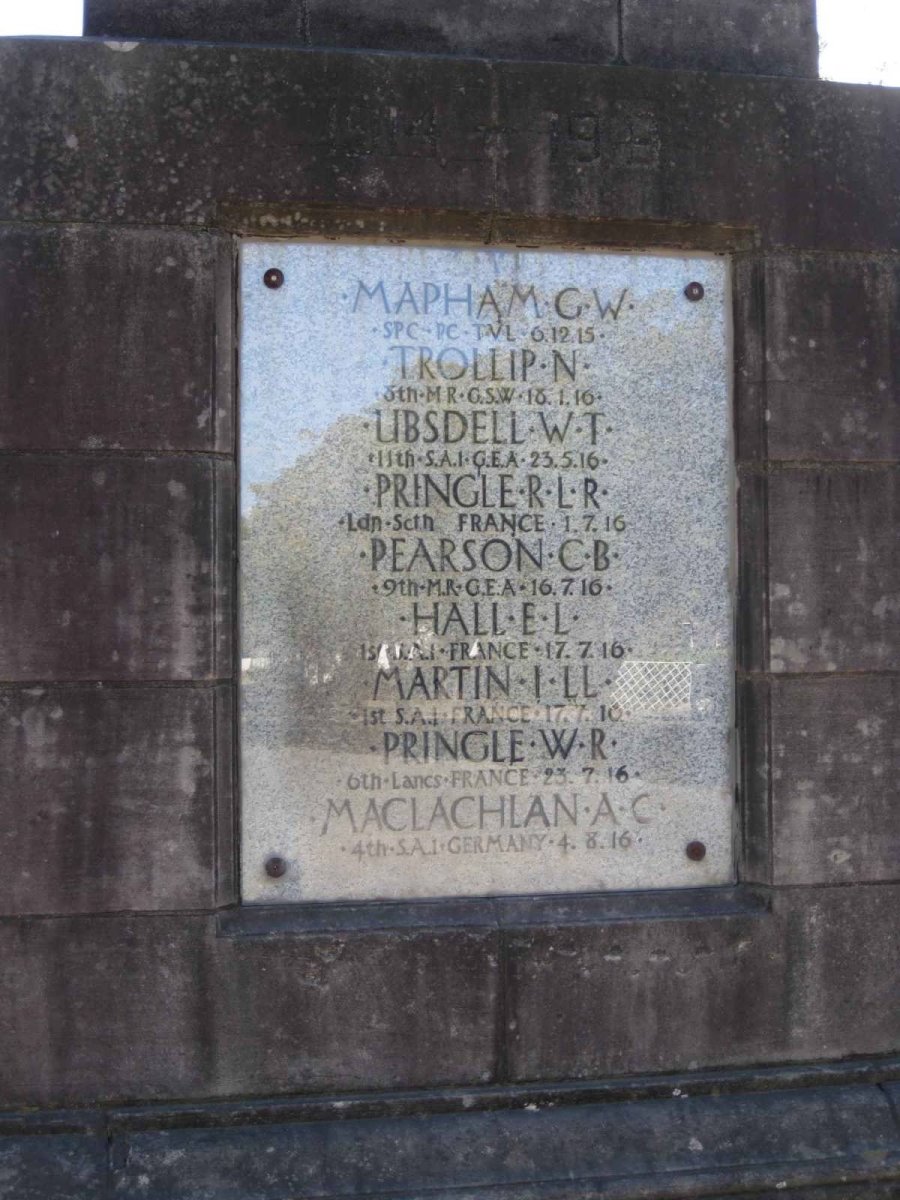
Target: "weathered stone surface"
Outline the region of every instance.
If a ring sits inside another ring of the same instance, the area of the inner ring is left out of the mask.
[[[340,1091],[450,1084],[478,1084],[495,1071],[498,958],[495,930],[412,931],[400,936],[368,932],[344,935],[220,937],[211,917],[161,914],[21,920],[0,926],[0,1048],[4,1061],[0,1106],[146,1100],[286,1092]]]
[[[791,1200],[858,1200],[896,1200],[897,1183],[889,1177],[897,1174],[890,1164],[887,1168],[878,1168],[879,1179],[873,1182],[871,1168],[860,1170],[858,1179],[851,1181],[847,1173],[839,1168],[830,1175],[832,1182],[818,1185],[792,1187]],[[772,1187],[764,1185],[761,1189],[743,1193],[754,1200],[782,1200],[784,1189],[778,1184],[785,1184],[785,1180],[781,1179]],[[704,1200],[731,1200],[724,1192],[714,1196],[704,1195]],[[641,1200],[653,1200],[652,1193],[645,1193]]]
[[[35,1134],[7,1137],[0,1136],[0,1197],[4,1200],[71,1200],[74,1196],[82,1200],[103,1200],[107,1195],[107,1168],[105,1139],[99,1129],[94,1134],[73,1132],[45,1135]]]
[[[884,1085],[884,1091],[890,1098],[896,1109],[900,1110],[900,1083],[888,1083]]]
[[[765,1078],[667,1076],[656,1088],[597,1089],[595,1094],[565,1088],[495,1089],[488,1098],[469,1092],[363,1098],[253,1102],[52,1114],[7,1114],[0,1137],[1,1195],[10,1200],[61,1200],[73,1195],[170,1200],[245,1200],[246,1196],[282,1200],[287,1196],[385,1195],[452,1197],[487,1193],[508,1200],[540,1195],[548,1200],[610,1196],[620,1200],[711,1198],[711,1190],[775,1200],[787,1189],[800,1200],[863,1200],[894,1197],[900,1172],[900,1135],[889,1104],[898,1087],[876,1083],[893,1077],[889,1063],[857,1082],[852,1068],[807,1075],[804,1092],[792,1091],[786,1072],[767,1072]]]
[[[491,112],[489,67],[477,62],[262,49],[161,44],[6,40],[0,45],[3,127],[0,131],[0,177],[8,188],[0,196],[0,215],[159,224],[214,225],[220,204],[340,202],[408,209],[444,206],[472,210],[490,208],[492,182],[484,136]],[[68,130],[78,141],[68,143],[58,130]]]
[[[236,578],[237,472],[234,460],[220,459],[210,464],[213,489],[211,591],[212,614],[211,674],[218,679],[232,679],[235,669],[235,613],[238,600],[235,583]],[[206,578],[207,561],[201,562],[201,575]]]
[[[733,351],[735,423],[735,453],[738,463],[755,463],[766,458],[767,430],[765,406],[765,336],[766,328],[765,255],[745,253],[735,255],[732,260],[733,296]]]
[[[487,4],[469,0],[394,0],[374,6],[361,0],[271,0],[251,5],[245,0],[86,0],[85,33],[96,36],[186,39],[205,41],[271,42],[310,46],[478,56],[489,58],[533,58],[586,62],[612,63],[617,53],[619,24],[616,0],[548,0],[492,0]]]
[[[574,925],[609,925],[620,922],[640,921],[649,924],[662,921],[710,919],[715,922],[723,919],[760,917],[769,910],[765,892],[735,886],[724,888],[675,889],[622,892],[604,892],[518,897],[501,897],[494,900],[495,918],[501,929],[515,931],[543,927],[550,929]]]
[[[0,1105],[11,1106],[477,1084],[495,1080],[508,1060],[508,1078],[539,1080],[671,1071],[757,1062],[818,1060],[890,1052],[899,1034],[893,921],[899,888],[882,884],[775,892],[775,913],[648,919],[637,914],[614,921],[571,924],[562,919],[506,932],[462,928],[216,937],[207,917],[162,915],[29,919],[0,926],[4,1073]],[[505,940],[507,996],[501,1007],[499,942]],[[507,1049],[496,1042],[501,1011]]]
[[[782,939],[779,953],[783,961],[787,1018],[784,1022],[786,1057],[797,1059],[835,1058],[868,1054],[891,1053],[900,1038],[900,1009],[895,1000],[900,991],[900,958],[897,954],[897,906],[900,901],[900,887],[894,884],[862,885],[849,887],[774,890],[775,914]]]
[[[850,1182],[839,1168],[831,1177],[839,1181],[821,1185],[803,1186],[793,1189],[791,1200],[853,1200],[895,1200],[897,1189],[896,1180],[891,1180],[889,1176],[896,1173],[889,1167],[885,1170],[878,1169],[879,1176],[886,1176],[874,1182],[871,1177],[871,1170],[863,1170],[857,1182]],[[781,1200],[784,1190],[778,1186],[785,1181],[780,1179],[774,1188],[764,1187],[761,1191],[750,1193],[754,1200]],[[707,1200],[730,1200],[723,1194]]]
[[[366,0],[308,0],[309,41],[311,45],[427,53],[471,55],[493,59],[513,58],[579,62],[610,63],[616,58],[618,45],[618,13],[616,0],[480,0],[389,0],[374,6]]]
[[[161,1130],[119,1135],[113,1139],[113,1195],[124,1200],[190,1200],[202,1196],[225,1200],[278,1200],[290,1196],[406,1196],[497,1195],[503,1200],[539,1195],[553,1198],[613,1196],[620,1200],[709,1195],[711,1187],[741,1188],[741,1194],[767,1187],[833,1179],[836,1158],[848,1183],[878,1163],[890,1170],[900,1149],[900,1137],[887,1098],[874,1087],[840,1087],[762,1095],[682,1096],[639,1102],[439,1115],[359,1122],[353,1120],[270,1125],[264,1128]]]
[[[186,39],[191,41],[285,43],[308,44],[303,0],[84,0],[84,35],[118,38]]]
[[[499,957],[496,931],[452,929],[383,934],[370,932],[270,937],[221,937],[216,944],[217,970],[215,994],[207,997],[216,1034],[216,1093],[226,1095],[278,1092],[313,1092],[483,1083],[493,1078],[496,1067],[496,1009],[499,981]]]
[[[197,457],[122,457],[12,455],[0,459],[0,535],[2,547],[0,625],[16,634],[0,647],[0,680],[133,680],[204,679],[230,675],[228,608],[220,603],[230,565],[230,526],[216,522],[217,490],[227,495],[234,475],[229,463]]]
[[[144,230],[26,226],[0,228],[0,447],[7,449],[123,449],[231,450],[232,397],[215,393],[214,358],[217,331],[215,306],[217,267],[222,240],[206,235]]]
[[[59,913],[200,907],[214,903],[215,694],[211,689],[96,687],[0,688],[0,820],[6,867],[0,880],[0,914]]]
[[[767,501],[768,479],[764,474],[753,471],[739,471],[737,481],[737,551],[738,563],[736,633],[736,660],[738,668],[745,671],[758,671],[767,669],[768,607],[766,603],[767,557]]]
[[[900,456],[900,359],[896,346],[896,331],[900,318],[900,267],[896,259],[844,256],[773,256],[766,264],[765,301],[766,362],[762,397],[769,459],[842,461],[897,460]]]
[[[742,564],[741,667],[768,668],[765,529],[770,545],[773,650],[789,672],[896,670],[895,424],[879,397],[897,398],[890,328],[897,323],[893,254],[900,238],[900,99],[897,90],[545,64],[492,66],[290,50],[9,42],[0,48],[0,215],[38,221],[239,226],[253,204],[254,228],[283,232],[309,201],[414,210],[424,235],[436,204],[459,210],[465,227],[547,238],[576,218],[592,240],[599,229],[649,243],[829,252],[746,262],[750,316],[738,334],[742,530],[753,531]],[[645,911],[587,911],[577,900],[528,913],[529,902],[479,902],[479,927],[407,928],[400,934],[357,910],[355,930],[288,929],[220,936],[209,914],[143,914],[0,921],[0,1105],[57,1105],[412,1087],[411,1105],[430,1085],[587,1078],[745,1063],[754,1088],[764,1073],[757,1064],[880,1056],[897,1048],[896,887],[891,878],[889,794],[875,790],[877,754],[889,778],[896,697],[889,678],[784,679],[744,684],[744,793],[769,799],[763,775],[770,717],[777,766],[772,809],[756,808],[745,829],[744,877],[769,881],[770,814],[783,841],[772,913],[730,909],[714,888],[695,911],[670,913],[656,894]],[[4,456],[1,679],[217,679],[229,670],[229,467],[211,500],[212,465],[198,457]],[[584,1146],[610,1174],[626,1162],[615,1147],[641,1145],[632,1179],[608,1183],[637,1197],[759,1190],[781,1196],[784,1177],[745,1173],[763,1145],[805,1146],[810,1158],[793,1164],[790,1193],[817,1199],[863,1195],[855,1182],[840,1182],[856,1165],[886,1197],[882,1109],[843,1093],[835,1105],[793,1096],[763,1120],[755,1108],[734,1126],[672,1097],[690,1117],[614,1120],[607,1105],[570,1157]],[[286,1175],[266,1169],[269,1141],[255,1140],[228,1160],[239,1184],[274,1188],[279,1200],[305,1177],[294,1134],[278,1140]],[[157,1146],[139,1142],[152,1184],[166,1200],[199,1188]],[[409,1122],[420,1154],[403,1149],[414,1194],[439,1179],[428,1123]],[[214,833],[224,865],[217,878],[220,904],[234,900],[231,809],[223,789]],[[559,1143],[546,1136],[548,1113],[518,1114],[535,1128],[565,1195],[572,1192],[567,1123]],[[16,1200],[43,1185],[35,1141],[23,1146],[2,1183]],[[114,784],[154,806],[173,796],[115,763]],[[110,1146],[110,1184],[141,1188],[124,1155],[125,1138]],[[162,404],[154,421],[175,446],[190,406]],[[227,695],[216,706],[220,776],[231,775]],[[86,407],[58,420],[62,450],[80,446]],[[776,467],[766,484],[763,457],[834,460],[823,470]],[[364,1169],[371,1127],[335,1142]],[[56,1191],[91,1196],[90,1172],[78,1166]],[[468,1126],[446,1164],[475,1171]],[[221,1181],[221,1144],[205,1129],[199,1151]],[[95,499],[92,471],[113,471],[111,503]],[[117,433],[115,399],[104,383],[103,419],[112,441]],[[35,325],[55,311],[53,290],[38,291]],[[499,1200],[523,1200],[521,1176],[493,1190]],[[228,289],[218,288],[217,331],[229,329]],[[321,1149],[346,1195],[349,1166]],[[506,1169],[522,1149],[516,1126],[504,1144]],[[382,1182],[400,1159],[370,1153]],[[509,1128],[472,1119],[487,1144]],[[218,359],[219,395],[230,389],[228,356]],[[100,730],[93,733],[104,770],[114,771]],[[70,794],[56,773],[49,800]],[[86,370],[70,372],[87,402]],[[52,384],[61,376],[48,362],[39,369]],[[186,513],[168,482],[184,486]]]
[[[583,1078],[763,1061],[814,1059],[889,1052],[900,1033],[900,1013],[893,999],[900,982],[895,951],[894,913],[900,889],[884,885],[774,892],[772,914],[699,920],[623,921],[607,925],[547,927],[510,934],[507,951],[509,1067],[513,1079]]]
[[[540,216],[659,220],[681,223],[746,225],[759,229],[762,244],[823,248],[892,248],[900,231],[900,216],[887,198],[900,179],[900,93],[886,100],[884,91],[802,80],[785,80],[571,66],[564,73],[548,64],[499,64],[495,69],[499,91],[498,110],[501,129],[497,208]]]
[[[818,76],[818,43],[814,0],[686,0],[624,0],[622,9],[623,55],[628,64],[703,71],[746,72],[763,75]]]
[[[621,6],[613,0],[489,0],[481,5],[470,0],[392,0],[374,6],[359,0],[267,0],[251,4],[244,0],[86,0],[85,31],[88,35],[122,38],[158,38],[206,41],[269,42],[308,46],[560,61],[610,63],[617,59],[620,45],[630,65],[778,75],[816,76],[818,60],[814,0],[720,0],[713,6],[706,0],[628,0]]]
[[[897,621],[900,592],[900,556],[897,552],[897,530],[900,519],[900,471],[897,467],[859,468],[776,470],[768,480],[770,654],[771,668],[774,672],[888,670],[898,667]]]
[[[772,798],[774,883],[801,884],[900,879],[900,805],[897,800],[896,781],[900,767],[900,679],[886,675],[852,678],[777,680],[772,686]]]
[[[215,744],[214,772],[215,780],[215,834],[216,840],[215,863],[216,902],[220,906],[235,905],[239,899],[239,886],[236,857],[237,807],[236,771],[235,702],[234,687],[222,685],[213,691],[214,708]]]
[[[738,256],[734,266],[736,418],[738,459],[745,462],[775,461],[880,462],[900,458],[900,367],[892,344],[900,314],[900,268],[894,258],[844,254],[814,255],[746,255]]]
[[[159,915],[35,918],[0,923],[0,1045],[4,1066],[0,1088],[0,1103],[4,1108],[33,1105],[57,1106],[91,1097],[96,1102],[141,1098],[147,1100],[208,1093],[214,1073],[215,1033],[209,1018],[209,999],[215,987],[209,917]]]
[[[595,926],[544,928],[511,933],[508,944],[509,997],[508,1001],[509,1071],[513,1079],[602,1077],[782,1057],[766,1049],[781,1042],[782,981],[768,958],[778,940],[771,915],[757,914],[718,919],[620,922]]]
[[[736,708],[739,752],[738,757],[738,813],[740,825],[737,843],[738,878],[745,882],[768,884],[772,881],[771,846],[772,813],[769,798],[770,776],[770,687],[767,678],[750,676],[739,681],[736,694]]]
[[[689,74],[570,65],[563,72],[554,66],[327,52],[181,45],[7,40],[1,47],[0,218],[210,224],[221,204],[296,205],[297,200],[408,209],[442,207],[548,216],[758,227],[763,244],[848,249],[892,249],[900,238],[900,213],[890,197],[900,188],[900,97],[896,90],[745,76]],[[69,131],[79,142],[69,146],[57,130]],[[684,228],[669,235],[684,244]]]

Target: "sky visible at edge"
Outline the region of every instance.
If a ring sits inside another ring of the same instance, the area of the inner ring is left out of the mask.
[[[820,68],[823,77],[831,80],[900,86],[900,0],[818,0],[818,20],[821,51]],[[0,36],[23,35],[77,36],[81,33],[82,0],[0,0]]]

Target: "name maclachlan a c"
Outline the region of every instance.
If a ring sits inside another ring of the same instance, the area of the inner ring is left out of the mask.
[[[565,798],[558,793],[545,798],[539,794],[525,796],[513,793],[496,796],[467,794],[450,799],[401,796],[328,800],[320,834],[325,835],[336,827],[355,834],[375,831],[392,833],[467,830],[490,830],[573,827],[578,825],[579,798],[575,793]]]

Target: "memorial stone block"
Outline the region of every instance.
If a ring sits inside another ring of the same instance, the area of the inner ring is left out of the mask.
[[[338,243],[247,242],[241,252],[242,509],[241,550],[243,896],[252,902],[517,894],[710,885],[732,881],[732,462],[729,375],[729,266],[719,257]]]
[[[0,461],[3,465],[0,742],[5,877],[0,889],[0,1195],[22,1200],[255,1196],[601,1196],[895,1197],[900,1179],[896,594],[900,90],[814,80],[814,0],[87,0],[88,38],[0,39]]]

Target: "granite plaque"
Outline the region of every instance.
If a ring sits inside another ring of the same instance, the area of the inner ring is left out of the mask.
[[[724,884],[733,879],[733,526],[728,263],[713,257],[249,240],[241,249],[241,741],[243,897],[249,903],[596,891]]]

